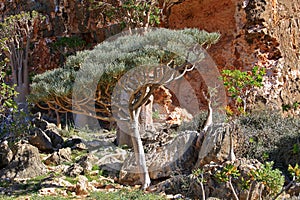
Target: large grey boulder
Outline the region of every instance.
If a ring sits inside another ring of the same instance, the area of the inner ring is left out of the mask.
[[[201,145],[200,152],[199,150],[198,158],[197,162],[195,166],[197,168],[201,167],[206,164],[210,163],[212,161],[217,163],[221,163],[225,161],[230,159],[231,150],[231,138],[230,134],[234,135],[234,126],[231,125],[226,123],[219,123],[221,124],[216,124],[208,128],[208,129],[204,136],[203,140],[200,145]],[[234,144],[234,139],[232,137],[232,141]],[[235,145],[233,144],[232,144],[233,147]]]
[[[72,161],[71,157],[72,151],[71,153],[71,148],[69,147],[60,149],[57,151],[53,153],[45,160],[45,164],[48,165],[52,164],[53,165],[58,165],[63,163],[64,162],[70,162]]]
[[[97,164],[101,170],[105,171],[107,175],[111,176],[112,177],[118,177],[118,175],[121,169],[126,158],[127,152],[127,151],[117,147],[107,146],[105,147],[104,147],[102,151],[97,152],[99,157],[99,159],[97,162]]]
[[[196,144],[198,136],[198,133],[195,131],[186,131],[181,133],[170,143],[165,146],[156,148],[154,151],[146,154],[146,160],[149,173],[151,179],[155,179],[166,178],[178,173],[190,173],[196,163],[199,150]],[[119,175],[119,182],[126,184],[139,184],[139,174],[135,173],[139,170],[137,168],[134,154],[132,152],[126,159],[123,165]]]
[[[37,148],[25,142],[19,142],[17,143],[16,143],[13,149],[14,155],[12,160],[6,168],[0,171],[0,178],[8,178],[12,179],[19,178],[31,178],[45,174],[47,171],[45,166],[42,162],[39,152]]]

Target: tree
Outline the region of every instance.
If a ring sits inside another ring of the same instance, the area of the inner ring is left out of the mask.
[[[144,152],[139,132],[139,118],[141,106],[145,105],[153,93],[154,89],[184,76],[188,71],[192,71],[197,63],[190,62],[192,60],[196,62],[203,57],[203,50],[195,48],[198,45],[209,45],[214,43],[218,40],[220,35],[217,33],[209,33],[195,29],[174,30],[158,29],[147,32],[142,32],[129,35],[121,36],[109,42],[103,42],[90,51],[78,52],[76,56],[69,57],[64,68],[56,69],[34,77],[33,82],[31,86],[32,90],[30,97],[31,101],[43,107],[40,102],[47,104],[48,108],[56,110],[60,112],[71,112],[85,115],[106,121],[116,121],[120,123],[125,132],[131,136],[143,188],[149,187],[150,181],[147,170]],[[186,48],[190,49],[189,53],[185,52]]]
[[[234,99],[236,105],[238,109],[241,113],[246,113],[247,105],[247,96],[253,91],[255,87],[262,87],[263,85],[263,77],[266,73],[266,69],[264,68],[259,68],[258,66],[254,66],[251,71],[241,71],[237,69],[231,70],[227,69],[222,71],[222,79],[224,82],[224,86],[227,88],[229,96]]]
[[[37,12],[34,11],[30,12],[22,12],[19,14],[13,15],[5,18],[4,22],[0,23],[0,30],[1,48],[4,53],[9,59],[9,65],[11,69],[13,82],[16,86],[16,90],[19,94],[15,98],[16,102],[20,104],[26,105],[26,97],[29,93],[29,77],[28,60],[30,48],[30,40],[31,40],[35,23],[41,22],[41,16]]]

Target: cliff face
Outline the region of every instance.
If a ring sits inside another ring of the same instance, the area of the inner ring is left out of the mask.
[[[221,0],[217,1],[213,0],[187,0],[172,7],[169,17],[169,28],[176,29],[187,27],[196,27],[210,31],[219,31],[222,35],[221,41],[208,50],[210,54],[220,68],[236,68],[245,70],[249,70],[255,65],[263,66],[268,69],[264,87],[255,93],[252,97],[248,99],[251,102],[258,101],[278,109],[283,109],[292,114],[299,114],[299,108],[295,108],[300,101],[300,65],[298,61],[300,55],[299,48],[300,36],[299,32],[300,8],[300,0],[247,0],[243,1],[237,0]]]
[[[268,104],[279,109],[283,108],[291,113],[299,114],[299,109],[293,109],[300,101],[300,65],[298,61],[300,54],[299,48],[300,36],[299,32],[300,8],[300,0],[214,0],[174,0],[174,5],[163,12],[167,15],[163,25],[172,29],[180,29],[186,27],[197,27],[211,32],[216,30],[222,34],[222,40],[208,50],[220,69],[229,68],[250,69],[255,65],[263,66],[268,69],[264,87],[248,99],[250,103],[256,101]],[[35,9],[46,16],[46,23],[41,27],[36,27],[30,65],[35,72],[39,73],[47,69],[58,67],[63,61],[62,54],[67,55],[75,49],[56,49],[52,46],[62,37],[78,36],[85,41],[86,46],[91,46],[120,31],[120,27],[104,12],[105,8],[104,4],[99,4],[100,1],[70,0],[36,0],[32,1],[26,0],[16,0],[8,1],[0,0],[0,17],[22,10],[30,10]],[[117,5],[120,1],[106,0]]]

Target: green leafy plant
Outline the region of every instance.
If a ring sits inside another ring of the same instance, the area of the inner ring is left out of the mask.
[[[85,47],[86,49],[86,43],[83,39],[78,36],[74,35],[76,36],[65,37],[61,37],[51,44],[51,46],[54,50],[59,52],[62,57],[61,58],[61,63],[62,65],[65,61],[67,56],[74,55],[75,53],[75,52],[84,50]]]
[[[298,102],[294,102],[293,105],[294,110],[298,109],[300,105],[300,103]]]
[[[266,162],[265,164],[261,165],[258,169],[250,171],[251,178],[256,181],[261,183],[266,186],[270,196],[275,196],[282,188],[284,184],[284,176],[283,176],[281,171],[277,169],[273,169],[273,166],[274,162]]]
[[[206,182],[203,176],[204,171],[203,170],[199,168],[200,169],[193,170],[192,173],[195,178],[197,182],[198,183],[200,184],[202,192],[202,199],[204,200],[206,199],[204,187],[204,183]]]
[[[8,74],[5,72],[7,61],[9,60],[5,59],[4,60],[0,62],[0,103],[1,101],[0,107],[0,111],[1,115],[7,113],[8,109],[12,109],[12,111],[15,111],[17,109],[17,105],[13,98],[17,95],[17,93],[14,88],[14,86],[12,86],[8,85],[5,81],[6,74]]]
[[[299,145],[299,129],[300,119],[296,117],[283,117],[280,113],[280,111],[268,110],[256,110],[246,115],[242,115],[237,118],[238,126],[240,130],[240,139],[239,146],[235,148],[235,152],[238,157],[245,157],[249,159],[257,159],[263,163],[270,160],[274,161],[274,166],[278,168],[286,174],[288,173],[287,170],[289,164],[295,165],[295,164],[300,162],[300,158],[298,149]]]
[[[290,165],[289,164],[288,170],[292,176],[293,178],[292,180],[296,182],[299,182],[300,180],[300,168],[298,164],[297,164],[293,167]]]
[[[254,87],[262,87],[263,85],[263,77],[266,73],[265,68],[259,68],[258,66],[254,66],[252,70],[250,71],[242,71],[235,69],[236,70],[231,70],[227,69],[222,71],[222,79],[224,82],[224,86],[227,88],[229,96],[233,98],[238,109],[241,113],[245,113],[246,111],[247,105],[246,98],[248,94],[252,91]]]
[[[223,169],[218,171],[215,175],[215,176],[219,182],[227,182],[229,184],[230,188],[231,189],[236,200],[238,200],[239,199],[235,190],[232,184],[232,179],[237,179],[240,175],[239,170],[232,164],[227,164]]]
[[[278,197],[285,191],[287,191],[290,187],[296,183],[300,182],[300,169],[298,164],[296,164],[293,168],[290,164],[288,167],[288,171],[292,177],[292,181],[289,182],[289,184],[282,188],[282,190],[273,198],[274,200]]]
[[[6,74],[5,70],[7,61],[9,60],[5,59],[0,62],[0,118],[0,138],[5,137],[10,143],[15,142],[23,137],[30,128],[30,123],[28,123],[25,112],[19,109],[17,104],[14,100],[14,97],[18,94],[15,89],[15,85],[11,86],[7,84],[5,80],[6,78]]]
[[[137,28],[141,28],[154,27],[160,24],[162,12],[159,6],[159,1],[157,0],[146,1],[142,0],[126,0],[121,3],[96,2],[92,1],[91,0],[88,6],[90,10],[94,12],[96,11],[101,12],[101,20],[103,21],[104,25],[112,23],[119,23],[122,29],[127,28],[130,30]],[[163,7],[168,5],[163,4]]]

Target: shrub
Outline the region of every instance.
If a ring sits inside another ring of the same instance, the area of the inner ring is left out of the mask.
[[[239,146],[236,150],[237,155],[241,157],[251,158],[255,158],[262,162],[269,160],[274,161],[274,166],[280,168],[282,171],[287,172],[286,170],[289,164],[295,165],[296,163],[300,163],[300,153],[297,147],[299,147],[300,131],[300,119],[298,118],[287,117],[287,118],[282,117],[279,112],[273,111],[263,110],[265,111],[256,111],[249,114],[245,116],[239,116],[238,121],[242,139],[240,141]]]
[[[222,73],[222,79],[224,82],[224,86],[227,88],[229,96],[234,99],[236,105],[239,111],[239,112],[244,113],[246,112],[247,104],[247,95],[256,87],[262,87],[263,85],[263,77],[265,74],[265,68],[259,68],[258,66],[254,66],[251,71],[246,71],[242,72],[242,71],[236,69],[234,70],[223,70]]]
[[[250,172],[253,179],[265,185],[267,189],[269,195],[273,196],[280,192],[283,187],[284,183],[284,176],[282,176],[282,172],[278,169],[273,169],[273,166],[274,162],[267,162],[261,166],[260,167],[259,169],[255,170],[253,170]]]
[[[17,104],[14,100],[14,97],[18,94],[15,90],[15,85],[13,86],[8,85],[5,81],[6,74],[4,70],[6,66],[7,60],[3,60],[0,64],[0,140],[4,138],[9,140],[10,141],[14,141],[23,137],[25,132],[29,129],[30,125],[27,120],[26,117],[26,113],[21,110],[19,110]]]

